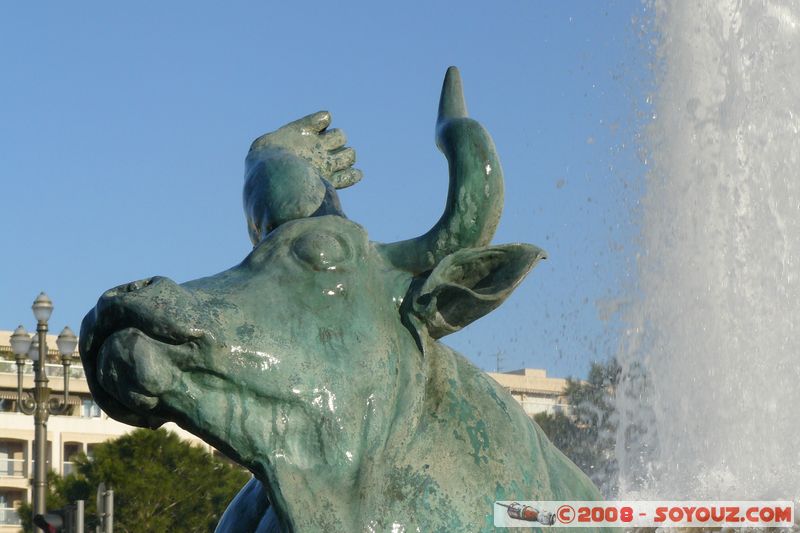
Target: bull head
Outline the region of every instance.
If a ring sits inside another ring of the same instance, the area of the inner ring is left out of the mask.
[[[499,305],[544,254],[538,248],[523,244],[487,246],[500,216],[503,177],[488,133],[466,115],[458,72],[451,67],[444,81],[436,137],[450,164],[450,187],[445,213],[431,231],[415,239],[386,245],[369,241],[366,230],[343,216],[334,190],[361,178],[351,167],[354,157],[343,153],[343,135],[324,131],[330,115],[312,115],[288,127],[335,139],[317,139],[298,149],[292,132],[282,131],[257,139],[248,155],[245,205],[254,249],[239,265],[218,274],[179,285],[163,277],[122,285],[105,293],[81,325],[80,350],[89,385],[98,404],[113,418],[133,425],[155,427],[170,420],[195,433],[253,472],[256,480],[233,503],[218,531],[386,531],[399,524],[414,530],[476,531],[484,526],[501,486],[525,491],[518,496],[595,496],[591,484],[546,441],[513,400],[468,362],[435,340],[468,324]]]

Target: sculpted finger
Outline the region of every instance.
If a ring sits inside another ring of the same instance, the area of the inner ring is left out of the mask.
[[[331,114],[327,111],[320,111],[306,116],[288,124],[286,127],[295,127],[305,131],[313,131],[319,133],[329,126],[331,121]]]
[[[353,148],[346,148],[330,153],[331,170],[334,172],[346,169],[352,166],[356,160],[356,155]]]
[[[330,125],[331,121],[331,114],[327,111],[320,111],[310,116],[310,122],[309,126],[313,131],[320,132],[324,130]]]
[[[324,147],[328,150],[334,150],[343,147],[347,141],[345,133],[339,129],[332,129],[327,131],[326,131],[320,135],[320,139]]]
[[[330,177],[331,184],[337,189],[341,189],[346,188],[362,180],[363,174],[361,170],[353,168],[348,168],[348,169],[336,172]]]
[[[254,140],[251,145],[250,150],[251,151],[257,150],[263,147],[268,145],[273,138],[273,133],[268,133],[263,135],[262,135]]]

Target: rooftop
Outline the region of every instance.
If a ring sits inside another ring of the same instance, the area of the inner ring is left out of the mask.
[[[537,369],[525,368],[500,373],[494,372],[487,372],[487,374],[504,387],[512,391],[546,394],[562,395],[568,381],[563,378],[558,378],[548,377],[545,369]]]

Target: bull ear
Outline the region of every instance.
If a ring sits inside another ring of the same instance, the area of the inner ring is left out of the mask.
[[[543,250],[529,244],[508,244],[504,245],[463,249],[447,256],[438,264],[421,285],[417,283],[412,285],[411,311],[416,318],[427,326],[428,333],[435,339],[457,331],[495,309],[506,299],[538,261],[547,257]]]

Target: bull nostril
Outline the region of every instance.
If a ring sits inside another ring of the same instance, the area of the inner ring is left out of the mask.
[[[162,278],[157,276],[155,277],[135,281],[125,284],[119,286],[109,290],[102,296],[105,298],[111,298],[122,295],[139,291],[153,284]]]
[[[134,292],[148,286],[152,283],[153,278],[149,278],[144,280],[138,280],[127,284],[124,288],[124,292]]]

